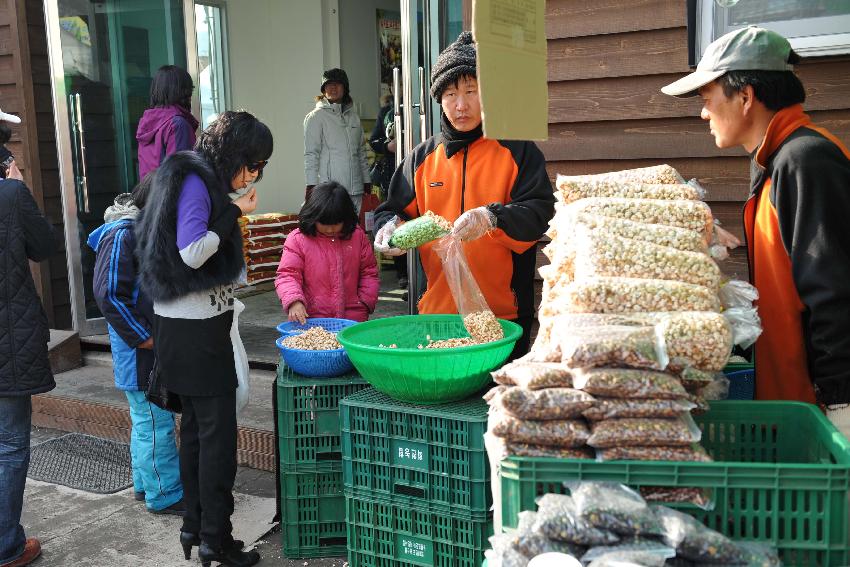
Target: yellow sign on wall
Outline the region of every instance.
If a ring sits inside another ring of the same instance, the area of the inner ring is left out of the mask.
[[[490,138],[520,140],[546,140],[548,133],[547,47],[545,32],[545,0],[473,0],[473,32],[478,52],[478,82],[482,102],[484,134]]]

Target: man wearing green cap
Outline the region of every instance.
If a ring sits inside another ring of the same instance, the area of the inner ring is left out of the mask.
[[[834,423],[850,428],[850,377],[850,152],[833,134],[813,124],[802,109],[806,91],[792,69],[798,58],[785,38],[772,31],[752,26],[725,34],[709,46],[695,72],[661,89],[666,94],[679,97],[701,96],[704,104],[700,116],[707,121],[718,148],[743,147],[752,155],[750,196],[743,210],[751,279],[760,293],[759,312],[765,329],[755,346],[757,399],[783,399],[822,403]]]

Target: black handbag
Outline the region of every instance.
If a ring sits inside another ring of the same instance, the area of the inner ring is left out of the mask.
[[[160,370],[157,359],[154,359],[154,363],[150,373],[146,392],[145,396],[148,401],[160,408],[175,413],[181,413],[182,409],[182,403],[179,396],[168,390],[167,386]]]

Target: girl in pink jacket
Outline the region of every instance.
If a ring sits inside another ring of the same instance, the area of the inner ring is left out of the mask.
[[[300,227],[287,236],[275,283],[276,291],[289,320],[303,324],[307,317],[342,318],[365,322],[376,307],[379,288],[379,278],[372,246],[365,232],[359,227],[356,210],[346,189],[336,181],[316,185],[300,211]]]

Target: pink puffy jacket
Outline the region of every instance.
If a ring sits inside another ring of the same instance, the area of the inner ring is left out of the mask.
[[[316,237],[306,236],[297,229],[287,236],[275,283],[276,290],[285,312],[294,301],[303,301],[309,317],[345,318],[365,322],[376,307],[379,289],[379,279],[376,262],[371,243],[363,229],[358,226],[349,240],[331,238],[317,233]]]

